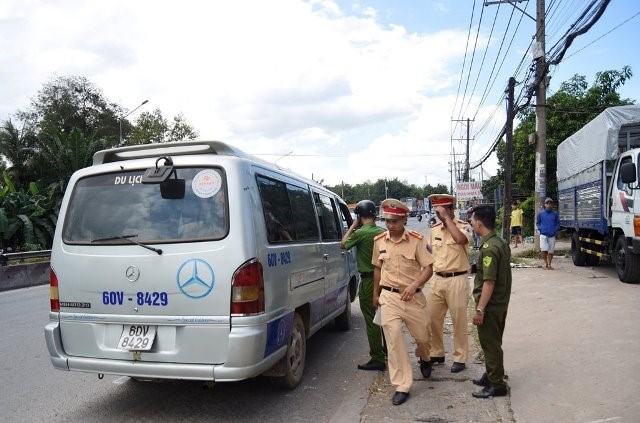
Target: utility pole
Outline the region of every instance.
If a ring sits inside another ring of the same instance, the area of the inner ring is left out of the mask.
[[[460,120],[452,119],[452,122],[466,122],[466,139],[452,139],[452,141],[466,141],[465,166],[463,171],[462,180],[466,182],[470,180],[469,176],[470,168],[470,158],[469,160],[470,152],[470,124],[474,121],[468,118]]]
[[[536,0],[536,17],[534,18],[516,5],[516,3],[520,3],[526,0],[498,0],[494,1],[485,1],[484,6],[493,4],[508,3],[536,22],[536,41],[533,53],[534,58],[536,62],[536,76],[535,80],[536,100],[535,112],[536,114],[536,130],[535,137],[536,152],[534,177],[535,187],[534,198],[535,202],[534,211],[534,216],[542,209],[546,195],[546,140],[547,136],[546,113],[546,91],[547,79],[545,43],[545,0]],[[539,242],[539,233],[537,228],[535,228],[534,241],[534,247],[535,251],[540,251]]]
[[[513,153],[513,129],[514,111],[515,107],[514,102],[515,77],[509,77],[507,93],[507,118],[505,131],[506,153],[504,181],[505,187],[504,193],[503,220],[502,231],[503,239],[510,243],[510,229],[511,209],[510,205],[512,201],[512,175]]]
[[[546,82],[545,31],[545,0],[537,0],[536,27],[536,47],[534,50],[534,57],[536,61],[536,104],[535,108],[536,114],[536,151],[535,172],[534,176],[535,180],[535,204],[534,215],[538,213],[542,208],[546,194],[546,131],[547,127],[546,122]],[[535,251],[540,251],[539,231],[536,226],[534,238],[534,247]]]

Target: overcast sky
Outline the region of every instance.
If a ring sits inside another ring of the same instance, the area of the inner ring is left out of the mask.
[[[417,185],[450,183],[451,152],[463,153],[467,127],[451,120],[472,118],[470,162],[477,162],[492,144],[505,121],[503,94],[509,75],[523,80],[531,64],[529,45],[535,33],[535,21],[508,5],[482,7],[482,0],[362,0],[318,1],[286,0],[184,1],[111,0],[107,1],[1,0],[0,5],[0,122],[11,117],[18,109],[24,109],[45,83],[58,76],[84,76],[101,89],[107,99],[131,111],[144,100],[150,101],[128,117],[133,121],[140,112],[159,108],[167,119],[181,112],[202,138],[225,141],[263,158],[330,185],[398,178]],[[597,71],[631,66],[636,75],[621,91],[624,97],[640,99],[640,57],[637,43],[640,38],[640,4],[635,0],[613,0],[604,14],[588,33],[576,39],[560,65],[552,68],[549,95],[575,73],[584,74],[591,83]],[[547,49],[551,49],[592,0],[547,0]],[[496,174],[495,154],[484,165],[485,176]],[[530,15],[535,17],[535,0],[518,4]],[[471,171],[480,180],[480,168]],[[475,32],[482,14],[481,31]]]

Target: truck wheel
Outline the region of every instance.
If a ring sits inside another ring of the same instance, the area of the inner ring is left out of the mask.
[[[345,310],[338,316],[334,319],[336,329],[343,331],[347,331],[350,330],[351,326],[352,317],[351,312],[351,302],[349,297],[347,295],[346,305]]]
[[[587,254],[581,251],[580,250],[579,236],[577,232],[573,232],[571,239],[571,245],[572,261],[575,266],[585,266],[587,261]]]
[[[624,236],[620,236],[616,241],[614,255],[615,266],[620,280],[625,283],[636,283],[640,282],[640,258],[629,251],[626,240]]]
[[[295,312],[289,342],[286,355],[283,359],[284,361],[285,373],[283,376],[271,377],[271,382],[276,386],[280,388],[291,389],[295,388],[300,382],[304,372],[306,357],[306,333],[303,321],[299,314]]]

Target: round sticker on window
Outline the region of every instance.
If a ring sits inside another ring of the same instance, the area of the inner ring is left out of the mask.
[[[218,172],[210,169],[204,170],[197,173],[193,179],[192,184],[192,190],[196,196],[203,198],[208,198],[213,196],[219,192],[222,182],[221,177]]]

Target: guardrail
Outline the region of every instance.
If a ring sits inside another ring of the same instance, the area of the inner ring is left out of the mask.
[[[42,250],[40,251],[25,252],[11,253],[4,253],[0,254],[0,266],[8,266],[10,261],[19,261],[31,258],[42,258],[44,257],[48,258],[51,254],[51,250]]]

